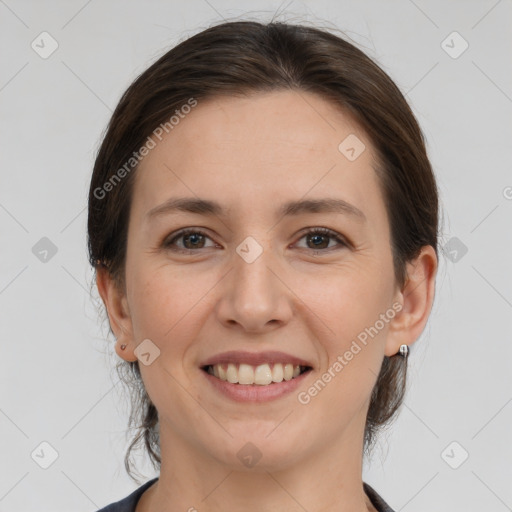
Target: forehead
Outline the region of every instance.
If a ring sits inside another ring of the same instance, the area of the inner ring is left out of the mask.
[[[239,201],[256,208],[262,206],[256,199],[261,196],[264,203],[270,206],[285,194],[294,199],[307,195],[326,196],[341,192],[344,199],[360,204],[377,186],[371,142],[355,121],[336,105],[316,95],[302,91],[278,91],[269,93],[259,93],[244,97],[217,97],[199,102],[189,114],[182,116],[178,124],[162,138],[142,161],[136,173],[134,200],[146,211],[167,199],[170,195],[210,197],[214,194],[217,199],[227,205]],[[355,159],[350,160],[344,152],[347,139],[361,154]]]
[[[235,144],[242,151],[253,151],[261,157],[284,158],[292,158],[304,151],[338,153],[338,143],[346,136],[352,133],[356,133],[363,137],[362,131],[351,117],[337,105],[324,99],[317,95],[301,91],[282,91],[252,93],[248,96],[226,96],[200,100],[192,112],[183,118],[179,125],[172,130],[176,147],[180,142],[199,151],[188,157],[199,158],[204,154],[204,149],[216,148],[220,151],[223,147],[230,146],[230,152]]]

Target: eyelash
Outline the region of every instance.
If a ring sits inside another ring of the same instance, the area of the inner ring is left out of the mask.
[[[171,235],[172,238],[168,237],[163,243],[164,247],[176,252],[191,254],[199,251],[202,248],[196,249],[185,249],[172,247],[176,240],[177,240],[191,234],[198,234],[211,239],[205,232],[199,229],[187,228]],[[314,234],[332,238],[342,246],[347,248],[349,245],[346,240],[333,230],[326,228],[319,227],[317,228],[311,228],[302,234],[299,240],[306,236]],[[309,249],[312,251],[317,251],[326,252],[334,248],[325,248],[323,249]]]

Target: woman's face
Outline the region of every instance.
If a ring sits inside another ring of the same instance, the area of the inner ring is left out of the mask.
[[[162,439],[178,443],[205,460],[241,467],[247,455],[260,457],[257,468],[284,468],[304,458],[343,446],[360,452],[368,403],[384,355],[396,354],[399,344],[393,336],[393,319],[404,298],[394,279],[388,215],[374,169],[374,152],[369,139],[359,127],[330,103],[311,93],[282,91],[241,98],[230,97],[201,102],[144,158],[137,172],[129,222],[126,265],[126,319],[123,329],[133,340],[132,350],[145,340],[136,355],[151,364],[139,363],[145,387],[159,414]],[[282,383],[246,385],[226,382],[202,369],[208,360],[229,351],[232,358],[221,356],[221,363],[255,363],[238,374],[231,369],[231,378],[250,379],[253,370],[265,381],[271,374],[279,381],[280,369],[264,363],[293,363],[296,357],[312,369],[299,377]],[[193,212],[165,207],[167,201],[183,198],[218,203],[219,211],[212,214],[207,207]],[[301,201],[339,201],[337,208],[324,208],[300,207]],[[276,350],[287,355],[276,358],[268,354],[253,360],[242,357],[239,350],[253,355]],[[189,228],[193,233],[177,238],[178,231]],[[326,227],[332,234],[306,232]],[[283,207],[288,203],[299,203],[285,214]]]

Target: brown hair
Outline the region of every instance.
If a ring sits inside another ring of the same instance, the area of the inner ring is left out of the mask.
[[[182,42],[163,55],[134,81],[122,96],[111,118],[96,158],[89,191],[88,232],[89,261],[95,268],[104,265],[119,285],[123,287],[129,213],[136,162],[131,160],[132,171],[125,166],[154,131],[192,98],[198,101],[221,95],[237,95],[286,89],[314,93],[342,108],[351,115],[371,140],[378,158],[375,170],[380,181],[390,222],[392,252],[396,280],[401,287],[406,281],[406,263],[416,257],[424,245],[431,245],[438,254],[438,193],[434,175],[426,151],[423,133],[402,93],[388,75],[364,53],[346,40],[318,28],[274,22],[266,24],[250,21],[236,21],[215,25]],[[369,454],[374,443],[377,431],[394,417],[405,395],[407,361],[400,355],[384,358],[370,401],[364,433],[364,450]],[[125,467],[131,477],[130,455],[133,448],[143,439],[153,465],[158,468],[161,461],[158,428],[158,414],[143,386],[137,361],[128,363],[122,360],[117,367],[123,380],[132,387],[132,406],[129,423],[139,429],[125,456]]]

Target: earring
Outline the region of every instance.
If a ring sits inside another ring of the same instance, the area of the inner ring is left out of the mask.
[[[405,360],[408,356],[409,354],[409,349],[408,345],[404,345],[401,345],[399,349],[399,354],[404,357]]]
[[[124,344],[120,346],[121,350],[124,350],[126,347],[126,345]]]

